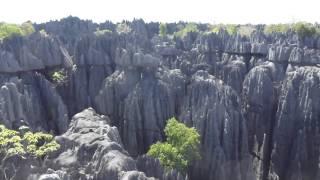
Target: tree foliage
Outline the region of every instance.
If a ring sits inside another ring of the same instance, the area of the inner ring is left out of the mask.
[[[289,31],[291,27],[290,26],[289,24],[269,24],[271,25],[266,25],[264,29],[264,31],[266,34],[279,33],[285,33]]]
[[[166,36],[167,32],[167,25],[164,23],[160,23],[159,28],[159,35],[162,37]]]
[[[199,148],[200,144],[200,136],[195,128],[190,128],[183,124],[178,122],[175,118],[168,119],[168,121],[164,131],[167,138],[167,142],[158,142],[152,145],[149,150],[147,154],[152,157],[159,159],[161,164],[168,169],[176,169],[181,172],[185,172],[186,168],[190,165],[191,162],[200,158],[200,152]]]
[[[34,32],[35,32],[34,26],[33,25],[31,21],[27,21],[27,22],[21,24],[20,29],[21,27],[22,35],[29,35],[33,33]]]
[[[132,30],[128,23],[127,22],[123,22],[118,24],[117,25],[116,30],[118,34],[127,34],[131,32]]]
[[[193,23],[189,23],[185,25],[186,26],[181,27],[179,31],[175,32],[174,35],[176,37],[182,38],[186,36],[188,33],[195,32],[199,32],[197,25],[198,24]]]
[[[237,33],[239,26],[234,24],[216,24],[218,25],[213,25],[211,28],[211,32],[215,33],[219,33],[222,30],[228,31],[226,32],[230,35],[233,35]]]
[[[7,129],[4,125],[0,125],[0,153],[1,157],[5,158],[14,155],[19,155],[26,158],[35,157],[42,157],[46,155],[51,152],[58,150],[60,146],[54,139],[54,138],[51,134],[47,134],[42,132],[38,132],[34,133],[28,130],[28,128],[24,126],[18,129],[20,130],[18,131]]]
[[[293,25],[293,30],[301,37],[313,36],[317,31],[315,27],[310,23],[299,22],[294,24]]]
[[[51,76],[52,80],[56,83],[60,84],[64,82],[65,81],[67,77],[64,71],[62,70],[58,70],[60,71],[54,71]]]
[[[296,22],[298,23],[288,24],[274,24],[266,25],[264,31],[266,34],[277,33],[285,33],[290,31],[293,32],[297,33],[299,36],[303,38],[308,36],[312,36],[315,34],[320,32],[320,28],[315,25],[310,23],[302,22]]]
[[[238,29],[238,33],[242,36],[246,36],[248,37],[256,30],[254,26],[252,25],[241,25]]]
[[[18,36],[22,35],[22,32],[19,26],[15,24],[11,24],[3,23],[1,24],[0,25],[0,39],[2,39],[16,35]]]
[[[24,126],[20,127],[18,131],[7,129],[4,125],[0,125],[0,179],[10,180],[14,178],[14,174],[10,174],[10,170],[7,172],[8,169],[12,169],[13,171],[17,171],[19,164],[20,163],[24,164],[23,161],[39,160],[44,157],[49,153],[56,151],[60,148],[60,145],[57,143],[52,135],[41,132],[36,132],[34,133],[30,131],[28,127]],[[17,157],[22,161],[10,161],[6,162],[12,157]]]
[[[102,36],[108,34],[112,34],[112,31],[109,29],[101,29],[103,30],[98,29],[93,33],[97,36]]]
[[[30,34],[34,32],[35,32],[35,30],[31,22],[29,21],[20,25],[14,24],[4,23],[0,23],[0,40],[3,39],[14,36],[25,36]]]

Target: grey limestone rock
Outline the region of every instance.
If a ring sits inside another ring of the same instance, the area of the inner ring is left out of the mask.
[[[288,180],[291,179],[298,179],[311,180],[319,174],[319,148],[319,130],[319,107],[319,86],[320,79],[319,68],[315,67],[299,67],[295,71],[287,72],[283,82],[279,100],[278,111],[277,109],[275,127],[273,137],[273,146],[270,172],[270,176],[274,179]]]
[[[180,118],[182,120],[187,124],[196,127],[201,136],[202,152],[202,160],[194,164],[194,167],[191,178],[206,179],[230,179],[247,180],[252,179],[251,163],[247,145],[248,139],[247,139],[245,122],[241,112],[238,96],[231,88],[223,83],[223,81],[218,79],[204,71],[199,71],[192,76],[190,85],[188,85],[187,96],[183,105]]]
[[[70,68],[72,65],[72,60],[67,51],[59,42],[58,40],[46,34],[39,32],[34,34],[33,34],[27,39],[24,37],[15,37],[7,40],[3,42],[0,52],[1,67],[0,72],[5,73],[21,72],[22,71],[40,70],[51,67],[61,67]]]
[[[62,146],[61,151],[51,155],[44,165],[34,165],[29,173],[30,167],[16,172],[20,179],[30,173],[29,180],[44,178],[56,178],[55,173],[61,180],[86,179],[153,179],[192,179],[249,180],[253,179],[264,180],[312,180],[320,178],[319,163],[319,88],[320,40],[319,36],[301,37],[295,32],[264,34],[264,25],[246,26],[253,32],[249,34],[238,33],[234,34],[222,29],[217,32],[205,32],[212,28],[206,24],[197,24],[199,32],[192,32],[181,38],[159,36],[159,23],[155,22],[145,23],[142,19],[138,20],[122,22],[130,31],[119,33],[118,24],[107,22],[99,24],[73,17],[69,17],[61,20],[40,24],[34,24],[37,32],[25,37],[10,37],[0,42],[0,121],[7,126],[15,129],[22,125],[29,125],[31,129],[54,133]],[[164,172],[157,160],[142,156],[154,142],[165,139],[163,129],[167,119],[175,116],[188,125],[196,127],[201,135],[201,150],[203,157],[200,161],[193,163],[187,173],[188,178],[174,170]],[[50,74],[60,70],[66,72],[66,79],[61,83],[56,83]],[[168,34],[173,34],[187,24],[184,23],[167,23]],[[93,109],[83,110],[91,106],[105,116],[96,114]],[[105,30],[109,33],[100,34],[95,31]],[[18,158],[11,161],[22,163]],[[73,121],[68,120],[74,115]]]
[[[112,122],[119,127],[126,149],[133,155],[137,155],[143,152],[145,152],[149,145],[162,138],[163,134],[162,130],[167,119],[173,116],[178,109],[176,109],[176,105],[184,91],[184,77],[179,70],[161,70],[156,73],[154,72],[140,72],[134,69],[123,69],[117,71],[107,78],[103,87],[96,98],[96,104],[98,111],[108,115],[115,121]]]
[[[148,179],[143,172],[138,172],[136,162],[123,148],[121,139],[118,131],[116,127],[112,127],[107,124],[109,120],[107,116],[99,115],[91,108],[89,108],[75,115],[72,119],[68,130],[60,136],[56,137],[56,139],[61,145],[61,149],[50,157],[46,162],[46,166],[55,169],[60,169],[69,174],[69,180],[82,179],[92,179],[96,180],[113,179],[117,180],[118,179]]]
[[[30,126],[31,129],[36,130],[52,131],[56,133],[62,133],[67,130],[68,124],[68,119],[66,107],[58,93],[56,91],[53,85],[40,74],[27,73],[19,77],[17,76],[1,76],[0,103],[0,112],[1,122],[10,128],[17,128],[22,125]]]
[[[244,115],[246,119],[246,123],[248,131],[248,139],[249,151],[254,158],[253,163],[256,179],[264,179],[268,176],[268,172],[271,150],[270,152],[271,146],[275,117],[278,100],[278,92],[280,88],[280,83],[284,75],[282,68],[278,65],[271,62],[266,62],[251,69],[247,75],[243,83],[243,90],[241,95]]]
[[[289,59],[292,48],[293,47],[283,46],[271,45],[271,47],[269,49],[268,57],[270,61],[273,61],[281,63],[287,63]]]

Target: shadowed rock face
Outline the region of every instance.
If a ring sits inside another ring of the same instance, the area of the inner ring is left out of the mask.
[[[258,179],[265,179],[268,174],[270,159],[270,153],[275,119],[276,109],[278,101],[279,83],[283,79],[284,73],[280,65],[269,62],[270,63],[265,63],[255,67],[247,74],[243,84],[242,99],[243,113],[246,119],[246,123],[248,132],[248,137],[249,153],[254,157],[253,164],[257,180]]]
[[[58,39],[52,37],[40,32],[38,32],[31,35],[28,39],[20,37],[14,37],[10,39],[6,39],[1,45],[0,54],[0,73],[16,73],[35,70],[41,70],[46,68],[55,67],[59,66],[67,68],[72,66],[72,60],[67,51],[61,44]]]
[[[320,179],[319,163],[320,155],[319,130],[320,108],[320,77],[320,37],[316,35],[302,38],[293,32],[264,34],[260,26],[252,26],[255,30],[249,36],[238,33],[231,35],[222,30],[211,34],[194,32],[175,38],[158,36],[159,23],[145,23],[141,20],[125,22],[126,30],[117,33],[118,25],[110,22],[98,24],[73,17],[69,17],[64,19],[41,24],[35,24],[36,32],[27,37],[13,37],[0,42],[0,122],[11,128],[17,128],[22,125],[28,125],[34,130],[43,130],[58,135],[57,139],[63,146],[60,152],[50,156],[50,160],[34,165],[35,169],[28,171],[29,164],[16,157],[11,160],[20,163],[22,168],[15,172],[17,177],[27,177],[19,172],[25,169],[30,179],[162,179],[187,179],[175,170],[165,171],[158,161],[144,155],[151,144],[165,139],[163,131],[167,119],[174,116],[189,126],[194,126],[201,136],[201,151],[202,159],[192,164],[187,173],[189,179],[238,180],[309,180]],[[52,77],[53,73],[62,70],[66,74],[62,82],[58,82]],[[169,34],[177,31],[182,24],[167,23]],[[96,33],[97,29],[101,30],[108,29],[107,33]],[[198,25],[202,32],[208,25]]]
[[[273,144],[271,173],[270,174],[273,179],[276,176],[281,179],[315,179],[319,178],[320,169],[317,165],[319,162],[319,116],[320,118],[319,109],[319,91],[320,75],[319,68],[311,67],[298,67],[295,71],[287,72],[284,80],[282,86],[277,114],[275,127],[273,137]]]
[[[250,158],[248,151],[247,140],[247,134],[244,120],[241,113],[241,109],[237,95],[230,87],[225,85],[222,80],[217,79],[213,76],[204,71],[199,71],[191,77],[191,81],[188,87],[185,100],[181,113],[181,118],[184,122],[197,128],[201,136],[202,152],[202,160],[196,163],[191,176],[195,179],[236,179],[240,180],[248,179],[252,179],[251,165]]]
[[[61,98],[51,83],[45,79],[45,77],[38,73],[25,73],[19,76],[3,75],[1,77],[0,102],[0,116],[3,124],[10,128],[17,128],[23,125],[28,125],[34,130],[39,130],[57,133],[61,133],[67,130],[69,122],[67,114],[67,110]]]
[[[124,51],[122,55],[116,59],[116,63],[121,67],[105,80],[105,82],[96,98],[96,104],[98,111],[104,114],[108,114],[113,119],[112,123],[119,127],[126,148],[131,154],[135,156],[146,151],[150,145],[163,137],[163,130],[166,120],[174,115],[177,110],[175,108],[180,96],[184,94],[184,77],[179,70],[158,70],[159,62],[159,58],[154,57],[149,54],[145,55],[141,53],[132,53]]]

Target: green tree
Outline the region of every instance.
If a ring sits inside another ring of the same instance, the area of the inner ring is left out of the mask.
[[[29,21],[20,25],[14,24],[4,23],[0,23],[0,40],[14,36],[24,36],[29,35],[34,32],[35,32],[35,30],[31,22]]]
[[[147,154],[152,157],[158,158],[163,166],[168,169],[176,169],[181,172],[185,172],[186,168],[195,160],[200,159],[200,152],[199,148],[200,144],[200,136],[195,128],[189,128],[184,124],[179,122],[174,118],[168,119],[168,121],[164,131],[167,138],[167,142],[158,142],[152,145],[151,146]]]
[[[16,35],[19,36],[23,35],[23,33],[21,29],[18,25],[14,24],[2,23],[0,25],[0,40],[2,39]]]
[[[127,34],[131,32],[132,30],[130,26],[127,22],[123,21],[122,23],[118,23],[116,29],[117,33],[120,34]]]
[[[35,31],[34,27],[31,21],[28,21],[22,24],[21,25],[20,27],[23,35],[29,35],[35,32]]]
[[[4,125],[0,125],[0,158],[1,162],[0,167],[0,173],[2,170],[2,174],[5,179],[10,179],[5,172],[5,163],[7,159],[13,156],[19,156],[24,159],[31,159],[42,158],[49,153],[56,151],[60,148],[60,145],[57,143],[52,135],[41,132],[34,133],[30,131],[28,127],[24,126],[20,127],[18,131],[7,129]]]
[[[285,33],[289,31],[290,29],[290,24],[269,24],[271,25],[266,25],[264,29],[264,31],[266,34],[279,33]]]
[[[56,83],[61,84],[65,81],[67,77],[64,71],[62,70],[58,70],[60,71],[54,71],[51,76],[52,80]]]
[[[189,23],[187,24],[178,31],[174,33],[174,36],[177,37],[181,38],[185,37],[188,33],[195,32],[199,32],[197,24],[193,23]]]
[[[229,35],[233,35],[237,33],[238,29],[238,25],[232,24],[219,24],[211,26],[211,32],[215,33],[219,33],[222,30],[226,30]]]
[[[309,23],[300,22],[293,24],[293,29],[299,36],[303,38],[307,36],[311,36],[315,34],[317,30],[316,29],[313,25]]]
[[[162,37],[166,36],[167,32],[167,25],[164,23],[160,23],[159,28],[159,35]]]

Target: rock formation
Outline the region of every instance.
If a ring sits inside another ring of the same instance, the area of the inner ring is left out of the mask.
[[[142,20],[126,21],[116,24],[107,21],[99,24],[73,17],[69,17],[61,20],[34,25],[36,32],[26,37],[12,37],[0,41],[0,122],[11,128],[15,129],[22,125],[28,125],[33,130],[39,130],[54,133],[62,146],[61,150],[39,164],[26,162],[16,157],[10,160],[14,163],[20,161],[21,169],[12,172],[17,179],[28,176],[30,180],[37,179],[153,179],[168,179],[257,180],[312,180],[320,178],[320,133],[319,129],[320,119],[320,39],[319,35],[302,37],[294,32],[265,34],[261,25],[246,25],[253,31],[248,34],[230,34],[225,30],[210,34],[208,25],[198,24],[199,31],[187,33],[181,37],[172,35],[186,23],[167,23],[168,36],[159,36],[159,23],[146,23]],[[165,139],[163,131],[167,119],[174,116],[189,126],[195,127],[201,136],[201,160],[194,162],[185,175],[173,170],[165,170],[158,161],[144,155],[151,144]],[[63,71],[63,79],[58,82],[52,74]]]

